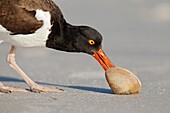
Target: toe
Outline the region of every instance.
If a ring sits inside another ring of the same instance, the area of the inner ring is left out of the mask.
[[[63,92],[64,90],[56,88],[50,88],[38,85],[35,86],[30,88],[30,91],[37,93],[48,92]]]
[[[6,89],[0,88],[0,92],[5,93],[11,93],[11,91]]]
[[[5,87],[2,87],[0,88],[0,92],[6,93],[19,92],[29,92],[27,90],[20,88],[16,88],[4,86]]]

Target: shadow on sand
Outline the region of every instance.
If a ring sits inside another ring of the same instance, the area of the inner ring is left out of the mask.
[[[54,84],[50,83],[40,82],[36,81],[36,83],[43,85],[48,85],[58,87],[62,87],[76,89],[81,90],[94,92],[101,93],[112,94],[112,91],[110,89],[100,88],[95,87],[81,86],[76,86],[66,85]],[[3,82],[25,82],[23,80],[15,78],[9,77],[0,76],[0,81]]]

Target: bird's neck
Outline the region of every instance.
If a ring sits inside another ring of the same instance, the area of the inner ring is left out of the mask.
[[[77,31],[79,31],[79,27],[77,26],[72,25],[66,22],[64,26],[63,33],[63,40],[64,38],[67,42],[67,40],[72,40],[77,37],[79,32]]]
[[[47,47],[63,51],[72,52],[76,52],[76,48],[75,48],[73,43],[74,43],[76,36],[77,38],[78,32],[78,27],[76,26],[74,26],[70,24],[65,21],[60,25],[60,29],[56,29],[55,26],[53,26],[52,31],[52,33],[50,35],[46,45]],[[53,31],[54,30],[56,31]]]

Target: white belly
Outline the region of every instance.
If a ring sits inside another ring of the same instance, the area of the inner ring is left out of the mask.
[[[2,40],[3,42],[7,42],[15,46],[30,47],[41,46],[45,46],[46,44],[46,42],[48,38],[48,36],[50,33],[51,26],[52,26],[50,21],[51,19],[50,13],[49,12],[45,12],[41,10],[36,10],[36,14],[35,16],[38,20],[42,20],[43,22],[43,26],[36,31],[35,33],[31,34],[22,35],[22,34],[15,35],[11,35],[10,36],[11,32],[7,30],[2,26],[0,24],[0,41]]]

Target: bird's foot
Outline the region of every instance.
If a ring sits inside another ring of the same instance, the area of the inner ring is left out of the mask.
[[[36,84],[34,85],[31,87],[30,86],[30,91],[37,93],[48,92],[63,92],[64,90],[56,88],[51,88],[43,86]]]
[[[27,92],[29,91],[21,88],[17,88],[5,86],[1,86],[0,88],[0,92],[5,93],[19,92]]]

